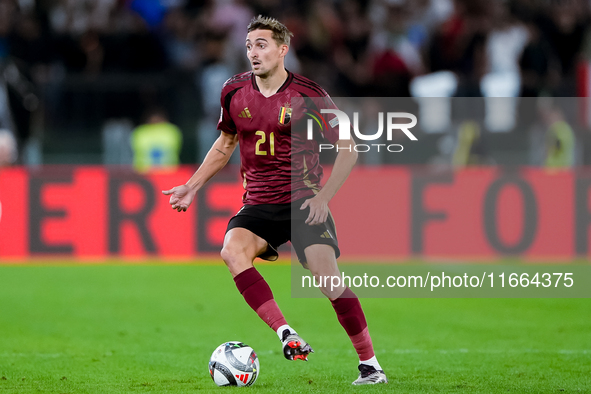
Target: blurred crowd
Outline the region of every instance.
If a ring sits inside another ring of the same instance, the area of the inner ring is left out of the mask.
[[[36,81],[51,77],[49,67],[58,65],[67,73],[148,72],[170,69],[195,69],[201,65],[220,61],[228,65],[233,73],[245,69],[244,45],[245,27],[255,14],[272,15],[283,21],[294,34],[290,65],[341,95],[364,96],[408,96],[408,81],[414,76],[441,70],[451,70],[461,78],[463,95],[479,95],[476,82],[487,72],[521,70],[523,77],[522,95],[536,95],[543,91],[552,94],[572,95],[576,93],[569,84],[574,76],[576,63],[589,47],[590,2],[583,0],[336,0],[299,1],[288,0],[0,0],[0,59],[11,58],[27,66]]]
[[[516,82],[513,89],[518,96],[574,96],[578,94],[577,65],[591,53],[591,2],[584,0],[321,0],[314,1],[278,0],[0,0],[0,90],[5,89],[19,105],[13,105],[13,121],[0,113],[0,129],[16,129],[19,141],[25,139],[31,126],[26,115],[37,108],[36,87],[50,85],[71,75],[94,77],[116,74],[192,73],[203,116],[197,120],[203,130],[214,128],[219,109],[218,92],[224,80],[234,74],[248,69],[244,47],[245,29],[251,17],[261,14],[279,18],[294,34],[291,50],[286,61],[287,68],[317,81],[334,96],[405,97],[411,95],[411,81],[417,77],[441,71],[452,71],[455,79],[452,95],[466,97],[487,95],[482,82],[484,77],[491,74],[512,76]],[[207,146],[211,133],[202,132],[199,138],[202,146]]]

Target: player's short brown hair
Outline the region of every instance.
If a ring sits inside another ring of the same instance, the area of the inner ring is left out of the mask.
[[[261,14],[257,17],[253,18],[247,28],[248,33],[258,29],[267,30],[272,30],[272,37],[278,45],[284,44],[290,46],[290,38],[294,35],[287,28],[286,26],[274,18],[268,17],[263,17]]]

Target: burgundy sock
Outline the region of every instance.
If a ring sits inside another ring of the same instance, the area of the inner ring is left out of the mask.
[[[274,299],[272,292],[266,281],[254,267],[252,267],[237,275],[234,280],[238,289],[250,307],[258,314],[261,319],[275,331],[281,326],[287,323],[282,313]]]
[[[348,288],[347,288],[340,297],[333,301],[331,301],[337,315],[339,321],[349,336],[361,362],[371,358],[375,355],[369,333],[367,327],[367,323],[360,303],[356,295]]]

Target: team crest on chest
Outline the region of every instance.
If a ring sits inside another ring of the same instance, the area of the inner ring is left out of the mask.
[[[286,105],[280,108],[279,114],[278,118],[279,124],[285,125],[289,123],[291,119],[292,109],[289,105],[290,104],[286,104]]]

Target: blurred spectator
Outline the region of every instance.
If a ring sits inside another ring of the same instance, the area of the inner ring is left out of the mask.
[[[133,153],[131,147],[131,136],[134,126],[130,119],[122,118],[117,119],[109,119],[103,124],[102,135],[103,164],[119,166],[129,166],[133,165]]]
[[[130,9],[136,12],[145,22],[149,27],[151,29],[158,27],[164,18],[167,10],[166,1],[158,0],[131,0],[129,3]]]
[[[7,129],[13,132],[15,128],[11,107],[9,100],[8,86],[5,79],[4,74],[6,73],[6,69],[4,65],[0,62],[0,129]]]
[[[355,0],[347,0],[342,3],[341,11],[344,34],[342,42],[334,48],[334,61],[338,71],[338,77],[336,85],[338,94],[345,96],[349,95],[355,97],[368,96],[372,94],[369,90],[372,77],[371,68],[371,52],[370,43],[372,31],[372,25],[367,15],[367,11],[359,1]]]
[[[563,1],[556,0],[551,2],[550,6],[539,22],[541,30],[551,46],[553,53],[557,58],[560,69],[560,82],[553,93],[562,96],[575,96],[576,92],[575,81],[575,67],[583,49],[583,43],[586,29],[589,24],[589,3],[583,6],[582,2],[577,0]]]
[[[459,126],[456,144],[452,159],[452,163],[454,167],[461,167],[492,164],[490,161],[480,128],[479,124],[474,121],[464,121]]]
[[[327,86],[330,93],[334,91],[336,76],[333,61],[333,51],[340,45],[342,37],[342,23],[335,7],[328,1],[308,2],[308,7],[304,10],[300,8],[288,7],[293,12],[287,17],[288,25],[294,35],[290,51],[298,57],[301,68],[301,73],[309,77],[314,75],[316,81],[323,86]],[[291,66],[286,62],[286,68]]]
[[[182,144],[182,135],[180,130],[174,125],[170,123],[164,110],[159,108],[155,108],[148,111],[145,124],[139,126],[133,130],[131,138],[131,144],[133,152],[133,164],[135,169],[140,172],[146,172],[153,169],[175,169],[179,163],[179,156]]]
[[[48,68],[49,64],[53,61],[54,53],[53,43],[47,31],[45,31],[38,16],[34,14],[21,14],[14,20],[14,27],[9,42],[13,59],[27,70],[31,78],[37,81],[43,81],[47,80]]]
[[[375,31],[372,40],[372,44],[374,52],[373,77],[373,89],[376,96],[409,97],[409,84],[413,75],[417,75],[424,72],[422,59],[417,48],[410,39],[408,25],[410,21],[410,13],[409,2],[389,2],[384,11],[387,16],[383,28]]]
[[[390,2],[385,10],[387,17],[383,28],[376,31],[373,38],[373,44],[378,52],[385,51],[391,51],[395,53],[404,64],[405,68],[413,75],[422,73],[424,70],[423,62],[419,51],[422,45],[426,40],[426,31],[424,27],[413,23],[413,17],[412,13],[411,2]]]
[[[90,30],[102,32],[106,32],[109,28],[113,17],[113,13],[117,5],[117,0],[58,0],[49,4],[50,8],[48,14],[52,30],[59,34],[80,35]]]
[[[486,46],[487,71],[490,73],[519,73],[519,59],[523,50],[529,39],[529,34],[527,29],[524,24],[517,20],[505,4],[499,1],[492,1],[490,4],[492,9],[491,12],[493,19],[492,27],[488,35]]]
[[[132,17],[131,29],[124,43],[124,47],[126,50],[126,61],[127,69],[132,72],[157,72],[164,71],[168,65],[168,60],[166,56],[164,47],[156,34],[151,31],[145,21],[137,16]]]
[[[552,55],[552,49],[536,24],[528,20],[527,25],[529,40],[522,53],[519,62],[522,83],[520,96],[525,97],[536,97],[550,92],[551,87],[555,85],[559,76],[560,69],[558,63]]]
[[[164,47],[172,65],[177,68],[190,70],[195,68],[198,64],[199,56],[197,49],[196,40],[197,28],[196,21],[180,8],[173,8],[166,15],[163,23],[164,27],[162,35]]]
[[[5,129],[0,129],[0,168],[11,165],[16,162],[17,156],[17,148],[16,141],[13,135],[9,130]]]
[[[227,40],[227,46],[225,44],[224,61],[231,69],[242,70],[248,67],[248,63],[245,54],[245,49],[246,27],[254,15],[251,9],[240,0],[214,0],[211,7],[207,8],[202,16],[204,25],[208,31],[221,32],[225,32]]]
[[[235,70],[231,69],[228,64],[223,61],[226,48],[227,37],[224,32],[213,30],[205,34],[203,45],[203,58],[201,66],[196,75],[196,84],[201,94],[201,100],[203,112],[203,116],[198,124],[197,137],[198,151],[197,162],[202,162],[213,143],[219,136],[220,132],[216,129],[219,118],[220,104],[220,96],[223,83],[233,75]]]
[[[94,31],[90,30],[83,34],[80,39],[80,46],[85,56],[86,60],[84,68],[84,71],[89,74],[97,74],[102,71],[105,52],[104,48],[101,43],[98,34]]]
[[[453,0],[416,0],[408,3],[410,10],[411,20],[409,24],[409,40],[418,48],[422,47],[426,44],[434,30],[436,28],[453,14],[454,10],[454,4]]]
[[[435,32],[429,47],[430,71],[450,70],[455,72],[459,78],[459,84],[456,95],[462,97],[481,96],[479,82],[486,71],[486,43],[491,24],[490,8],[484,0],[469,1],[465,0],[455,0],[454,5],[454,13]]]
[[[9,40],[11,31],[12,31],[14,20],[17,14],[17,5],[16,1],[12,0],[0,0],[0,65],[7,59],[10,53],[10,49]]]
[[[575,162],[575,135],[569,123],[565,120],[564,115],[561,109],[554,105],[550,105],[542,110],[542,117],[548,128],[546,136],[546,153],[545,166],[551,168],[568,168],[574,166]]]

